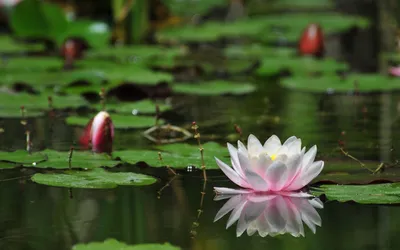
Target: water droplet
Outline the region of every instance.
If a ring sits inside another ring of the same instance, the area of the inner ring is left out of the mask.
[[[36,162],[33,162],[32,165],[35,166],[36,166]]]
[[[137,109],[133,109],[132,112],[133,115],[138,115],[139,111]]]

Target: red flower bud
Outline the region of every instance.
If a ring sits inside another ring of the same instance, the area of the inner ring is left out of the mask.
[[[105,111],[101,111],[92,119],[88,123],[83,134],[80,138],[80,143],[84,149],[88,149],[91,143],[93,152],[100,153],[112,153],[112,146],[114,134],[114,127],[111,119],[109,114]]]
[[[323,56],[324,52],[324,38],[322,29],[320,25],[316,24],[313,23],[308,25],[303,32],[300,39],[298,47],[299,53],[300,55],[304,55]]]

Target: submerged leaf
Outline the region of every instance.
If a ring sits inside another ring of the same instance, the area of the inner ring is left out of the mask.
[[[110,113],[111,118],[114,126],[117,129],[129,129],[146,128],[154,126],[156,121],[155,117],[147,116],[129,115],[125,115]],[[75,116],[71,116],[66,119],[67,124],[81,126],[85,126],[94,115],[90,115],[92,116],[85,117]],[[161,119],[159,119],[159,124],[161,124],[165,123],[165,121]]]
[[[167,243],[163,244],[148,244],[128,245],[126,244],[118,241],[114,239],[107,239],[106,241],[102,242],[96,242],[85,244],[79,244],[74,246],[72,250],[115,250],[119,249],[120,250],[179,250],[180,248],[171,245]]]
[[[38,173],[32,176],[32,181],[41,184],[52,186],[74,188],[99,188],[103,189],[108,188],[115,188],[119,185],[125,185],[140,186],[149,185],[155,183],[156,179],[150,176],[145,175],[141,174],[121,172],[116,173],[108,172],[101,168],[91,170],[87,171],[76,171],[70,170],[63,173],[59,173],[45,174]]]
[[[367,204],[396,204],[400,203],[400,183],[391,183],[389,184],[384,184],[362,185],[323,185],[319,187],[316,191],[312,191],[313,195],[318,195],[325,194],[329,200],[336,200],[342,202],[350,201],[354,201],[358,203]]]
[[[217,95],[228,94],[237,95],[246,94],[255,91],[256,87],[251,83],[247,83],[233,82],[221,80],[216,80],[214,81],[203,82],[197,83],[179,83],[172,85],[172,89],[175,93],[179,93],[195,95]]]

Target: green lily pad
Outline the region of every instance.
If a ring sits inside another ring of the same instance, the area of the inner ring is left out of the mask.
[[[275,58],[265,58],[261,60],[261,66],[257,69],[256,73],[261,76],[269,76],[277,74],[285,70],[289,70],[292,75],[296,75],[307,76],[314,75],[320,73],[333,75],[335,73],[339,71],[345,71],[349,69],[349,67],[346,63],[338,62],[332,59],[325,59],[321,60],[315,59],[311,57],[291,57],[285,58],[283,57],[278,60]]]
[[[136,115],[145,114],[155,114],[156,112],[156,103],[150,100],[141,100],[143,101],[133,102],[129,102],[111,103],[107,103],[106,108],[109,111],[122,114],[132,114]],[[161,103],[158,104],[158,105],[160,112],[163,112],[171,109],[171,106],[167,104]],[[99,104],[98,104],[95,106],[97,110],[101,110],[103,105]]]
[[[150,116],[127,115],[124,115],[110,113],[113,124],[116,129],[132,129],[147,128],[151,127],[155,125],[155,118]],[[89,121],[94,115],[87,117],[71,116],[66,119],[67,124],[71,125],[82,126],[86,126]],[[163,124],[166,122],[160,118],[159,123],[159,124]]]
[[[40,51],[44,50],[44,45],[42,44],[29,44],[21,43],[17,42],[14,40],[9,36],[1,35],[0,38],[0,53],[19,53],[29,51]]]
[[[372,92],[389,91],[393,90],[400,89],[400,79],[382,75],[376,74],[352,74],[343,78],[339,76],[333,75],[324,76],[313,78],[305,78],[297,77],[282,79],[280,82],[281,85],[288,88],[307,91],[312,92],[317,92],[321,93],[325,92],[332,93],[355,92],[355,91],[364,92]]]
[[[12,28],[16,35],[22,37],[45,38],[54,39],[63,33],[67,27],[67,21],[66,16],[61,8],[56,4],[35,0],[25,0],[16,5],[11,13],[10,20]]]
[[[18,74],[31,72],[36,73],[40,72],[48,71],[52,69],[60,70],[63,66],[63,61],[61,58],[51,57],[17,57],[8,59],[1,64],[0,67],[4,73],[14,73]],[[45,72],[48,73],[50,72]]]
[[[158,151],[146,150],[131,150],[117,151],[113,152],[113,156],[121,158],[122,161],[133,164],[140,162],[146,162],[149,166],[156,167],[166,166],[167,165],[173,168],[185,168],[188,166],[195,166],[199,168],[201,167],[201,160],[199,146],[182,143],[176,143],[174,144],[170,144],[157,147]],[[206,169],[219,169],[214,157],[218,157],[219,159],[228,161],[227,155],[228,157],[229,155],[227,148],[220,145],[214,142],[208,142],[203,145],[204,151],[204,160]],[[161,152],[163,160],[163,164],[159,161],[158,152]]]
[[[110,249],[119,250],[180,250],[180,248],[171,245],[167,243],[163,244],[148,244],[128,245],[126,244],[118,241],[114,239],[107,239],[106,241],[102,242],[96,242],[85,244],[79,244],[74,246],[72,250],[112,250]]]
[[[6,109],[0,108],[0,117],[3,118],[20,118],[22,117],[19,106],[14,108],[8,108]],[[45,113],[41,111],[34,111],[36,110],[32,111],[25,112],[24,117],[27,118],[31,118],[44,116]]]
[[[158,39],[170,41],[197,42],[210,42],[215,41],[224,37],[248,37],[258,39],[264,41],[279,40],[283,37],[287,41],[289,35],[295,34],[297,39],[303,29],[311,22],[319,23],[324,29],[326,34],[344,31],[354,26],[363,28],[368,26],[369,22],[365,19],[360,17],[356,17],[334,13],[312,14],[308,13],[296,14],[274,15],[259,17],[244,18],[234,22],[224,23],[211,21],[201,25],[189,25],[167,29],[160,31],[157,35]]]
[[[134,173],[120,172],[116,173],[108,172],[101,168],[91,170],[87,171],[79,171],[69,170],[62,173],[44,174],[38,173],[32,176],[31,180],[37,183],[46,185],[51,186],[62,187],[75,188],[98,189],[104,189],[115,188],[119,185],[124,185],[139,186],[150,185],[156,182],[156,179],[150,176]]]
[[[270,3],[272,4],[272,8],[277,9],[302,9],[323,8],[329,8],[334,7],[334,2],[331,0],[307,0],[299,1],[295,2],[290,0],[277,0]]]
[[[46,150],[29,154],[23,150],[19,150],[12,152],[0,152],[0,161],[14,164],[14,166],[41,168],[68,169],[69,167],[69,152],[60,152],[52,150]],[[71,168],[91,169],[101,167],[113,167],[119,164],[120,162],[111,159],[109,155],[103,154],[95,154],[91,152],[74,151],[72,156],[71,163]]]
[[[86,41],[90,47],[96,49],[100,49],[104,48],[108,46],[110,42],[111,34],[110,30],[107,24],[102,22],[95,22],[88,20],[78,20],[69,22],[66,31],[62,35],[57,38],[57,42],[60,47],[65,40],[72,37],[76,38],[80,38]]]
[[[181,93],[193,95],[218,95],[227,94],[238,95],[250,93],[256,90],[256,88],[253,84],[249,83],[242,83],[236,82],[238,83],[228,81],[218,80],[213,81],[204,82],[196,83],[181,83],[172,85],[172,90],[176,93]]]
[[[311,191],[315,195],[320,195],[325,194],[329,200],[336,200],[342,202],[350,201],[354,201],[358,203],[367,204],[400,204],[400,183],[390,183],[388,184],[359,185],[324,185],[320,186],[317,190]]]
[[[20,112],[20,107],[24,106],[27,113],[28,114],[33,111],[34,112],[41,110],[49,110],[48,96],[43,94],[41,95],[32,95],[23,93],[19,94],[0,93],[0,102],[1,110],[8,114],[15,114],[16,117]],[[76,108],[84,106],[88,104],[82,97],[78,96],[60,96],[52,95],[52,104],[53,108],[59,109],[70,108]]]
[[[167,6],[169,11],[175,15],[180,16],[188,16],[192,17],[194,14],[198,15],[202,15],[205,14],[213,8],[220,6],[227,6],[227,1],[225,0],[213,0],[191,1],[187,1],[167,0],[162,0],[163,3]]]

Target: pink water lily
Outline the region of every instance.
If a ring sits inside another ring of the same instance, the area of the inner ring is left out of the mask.
[[[88,149],[91,145],[93,152],[100,153],[112,153],[112,147],[114,135],[114,127],[110,116],[106,111],[101,111],[93,118],[89,121],[82,136],[80,138],[80,143],[84,149]]]
[[[280,140],[276,135],[272,135],[263,145],[260,142],[253,134],[248,137],[247,147],[239,140],[237,149],[229,143],[227,144],[231,159],[232,168],[217,158],[216,161],[218,165],[228,178],[243,189],[238,190],[229,188],[213,187],[217,193],[232,194],[259,192],[268,192],[281,193],[297,191],[301,189],[313,180],[322,170],[324,165],[323,161],[314,161],[317,151],[317,147],[313,146],[306,152],[305,147],[301,148],[301,140],[294,136],[290,137],[282,144]]]

